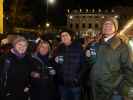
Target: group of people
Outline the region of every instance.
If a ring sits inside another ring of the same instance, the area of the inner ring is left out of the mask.
[[[61,43],[52,51],[49,42],[42,40],[39,41],[36,45],[33,52],[27,54],[28,43],[26,39],[21,36],[17,36],[12,43],[12,47],[9,52],[9,53],[1,55],[0,60],[0,100],[28,100],[30,95],[30,100],[104,100],[102,99],[109,100],[129,100],[133,95],[133,79],[132,77],[133,73],[132,62],[130,58],[130,53],[127,46],[117,35],[118,27],[118,23],[116,19],[112,17],[107,18],[103,21],[101,33],[101,38],[97,39],[99,40],[88,44],[84,50],[80,43],[74,40],[72,31],[64,30],[60,33]]]

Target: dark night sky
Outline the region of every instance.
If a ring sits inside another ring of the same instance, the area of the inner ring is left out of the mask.
[[[90,8],[97,7],[95,8],[100,7],[106,7],[104,8],[109,7],[110,7],[114,5],[133,5],[132,2],[133,4],[133,0],[66,0],[62,1],[67,3],[65,4],[69,4],[67,6],[69,7],[70,4],[70,7],[74,5],[75,6],[85,7],[86,9],[86,7]]]
[[[25,0],[25,6],[27,6],[29,11],[30,11],[32,16],[34,16],[35,19],[37,24],[45,22],[45,20],[47,17],[48,16],[48,18],[53,24],[60,25],[64,25],[66,23],[65,20],[65,13],[66,9],[77,9],[84,8],[82,9],[87,8],[99,8],[103,9],[107,8],[110,9],[114,6],[133,6],[133,0],[56,0],[56,3],[53,5],[49,5],[48,8],[48,15],[46,14],[46,0]],[[11,0],[6,0],[9,1]]]
[[[99,8],[103,9],[107,8],[110,9],[114,6],[133,6],[133,0],[57,0],[57,3],[52,7],[51,5],[49,8],[50,10],[49,11],[52,16],[55,16],[56,21],[61,22],[58,24],[62,24],[62,22],[66,23],[64,22],[66,21],[59,21],[64,19],[62,18],[66,16],[64,14],[66,9],[75,9],[84,8],[82,9],[87,8]],[[51,9],[51,13],[50,11]]]

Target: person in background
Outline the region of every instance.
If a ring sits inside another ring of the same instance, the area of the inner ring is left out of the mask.
[[[0,60],[0,81],[1,79],[0,88],[0,99],[3,100],[27,100],[27,97],[26,92],[28,92],[29,88],[28,89],[29,82],[29,78],[31,69],[29,65],[30,65],[30,57],[26,54],[27,46],[28,48],[28,43],[26,39],[24,37],[20,36],[16,36],[12,43],[12,47],[8,53],[6,54],[1,55]]]
[[[86,100],[86,99],[93,100],[92,93],[92,89],[90,79],[90,72],[94,63],[96,62],[96,54],[98,46],[99,38],[101,38],[100,34],[98,34],[94,37],[95,36],[91,36],[87,37],[86,42],[86,46],[84,50],[85,56],[85,64],[87,66],[85,66],[83,71],[82,74],[83,72],[82,77],[82,83],[83,89],[82,87],[83,91],[83,96],[85,99]]]
[[[49,57],[50,51],[50,46],[48,42],[46,41],[40,40],[36,45],[35,51],[32,55],[32,64],[31,81],[31,100],[56,100],[56,88],[54,84],[54,79],[53,81],[54,76],[56,73],[51,64],[50,59],[50,55]]]
[[[131,64],[131,60],[129,55],[129,51],[127,45],[117,36],[118,28],[118,21],[113,17],[108,17],[110,18],[106,18],[103,22],[102,28],[102,32],[101,33],[103,37],[98,44],[98,46],[96,54],[96,60],[92,67],[91,74],[91,80],[92,84],[93,96],[94,100],[123,100],[123,99],[127,100],[129,93],[131,90],[133,86],[133,77],[132,79],[133,72],[133,68]]]

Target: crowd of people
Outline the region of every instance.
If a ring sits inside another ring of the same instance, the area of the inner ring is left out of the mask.
[[[17,36],[8,47],[10,47],[6,53],[0,54],[0,99],[3,100],[130,100],[133,96],[133,68],[128,46],[117,36],[118,30],[118,23],[116,19],[112,17],[108,17],[103,21],[102,26],[101,33],[97,35],[97,37],[90,40],[85,44],[84,49],[80,41],[75,41],[73,32],[67,30],[63,30],[60,34],[60,41],[56,47],[57,48],[51,48],[51,44],[48,41],[41,39],[34,46],[33,50],[29,51],[27,50],[29,46],[28,40],[21,36]]]

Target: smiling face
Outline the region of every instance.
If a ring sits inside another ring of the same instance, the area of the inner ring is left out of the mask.
[[[114,23],[111,21],[105,21],[103,25],[102,32],[105,37],[111,36],[111,35],[115,34],[115,30],[116,31]]]
[[[23,41],[19,41],[21,42],[16,43],[15,47],[16,51],[20,54],[25,54],[27,49],[27,42]]]
[[[37,43],[36,52],[43,56],[49,54],[50,50],[50,46],[48,42],[42,41],[40,41],[38,45]]]
[[[65,32],[61,33],[61,38],[62,42],[66,45],[70,45],[71,43],[71,37],[69,33],[68,32]]]
[[[44,43],[41,43],[38,48],[38,52],[42,55],[47,55],[49,51],[49,47],[48,44]]]

